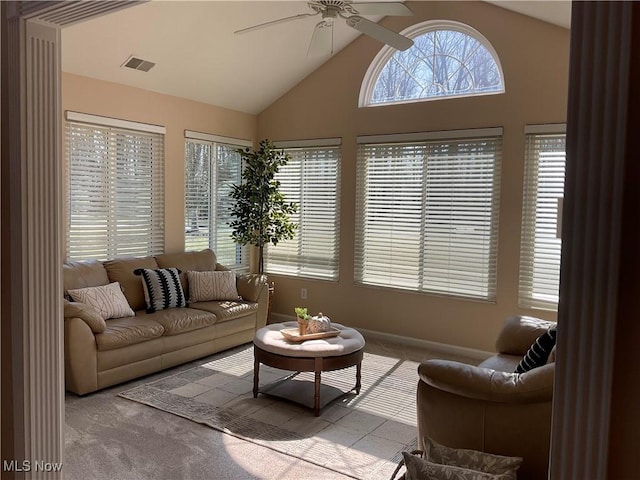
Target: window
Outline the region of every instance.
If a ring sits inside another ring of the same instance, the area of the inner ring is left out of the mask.
[[[87,259],[91,258],[103,260],[120,256],[143,256],[164,253],[164,127],[160,127],[66,111],[67,181],[67,259]]]
[[[360,106],[374,106],[384,104],[421,101],[449,97],[501,93],[505,92],[502,71],[497,54],[487,39],[471,27],[457,22],[439,20],[422,23],[404,31],[403,35],[414,39],[414,46],[404,51],[399,51],[387,46],[382,49],[371,64],[364,79],[360,97]]]
[[[500,165],[502,128],[475,131],[447,132],[359,138],[357,177],[355,276],[357,284],[380,286],[493,301],[496,297],[496,277]]]
[[[565,125],[545,125],[543,126],[530,126],[525,130],[526,138],[525,173],[520,268],[519,297],[521,306],[553,310],[557,310],[559,286],[561,248],[562,243],[558,231],[559,202],[564,193],[565,159]]]
[[[265,270],[271,273],[330,280],[337,280],[339,271],[339,253],[340,197],[339,193],[340,177],[340,139],[325,139],[311,142],[278,142],[277,146],[284,149],[291,156],[291,160],[281,168],[276,178],[287,201],[298,203],[298,211],[291,219],[299,225],[294,239],[281,242],[276,246],[270,245],[265,249]]]
[[[248,269],[249,263],[248,246],[241,246],[233,241],[231,237],[232,228],[228,225],[232,220],[230,212],[232,201],[230,194],[232,186],[241,182],[241,157],[237,149],[253,145],[250,141],[234,139],[195,132],[187,131],[185,165],[185,251],[191,251],[211,248],[216,254],[219,263],[234,269]]]

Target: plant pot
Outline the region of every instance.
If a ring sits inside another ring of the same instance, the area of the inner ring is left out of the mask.
[[[307,331],[308,321],[308,320],[297,317],[298,327],[300,335],[304,335],[308,333]]]

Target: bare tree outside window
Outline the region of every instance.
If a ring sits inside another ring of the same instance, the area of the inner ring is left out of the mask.
[[[494,57],[487,47],[478,39],[462,31],[444,29],[430,31],[414,38],[414,45],[408,50],[395,52],[382,69],[375,83],[370,103],[375,104],[399,102],[423,99],[500,92],[504,91],[500,69]]]

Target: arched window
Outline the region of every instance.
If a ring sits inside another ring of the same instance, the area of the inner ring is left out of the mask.
[[[387,45],[380,51],[371,64],[364,79],[360,94],[359,106],[374,106],[384,104],[412,102],[452,97],[501,93],[505,92],[502,71],[497,54],[487,39],[474,29],[464,24],[452,21],[436,20],[422,23],[411,27],[402,33],[414,40],[414,45],[406,51],[398,51]]]

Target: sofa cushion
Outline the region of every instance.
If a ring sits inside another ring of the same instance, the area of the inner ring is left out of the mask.
[[[133,316],[134,313],[123,294],[119,282],[115,282],[106,285],[94,287],[89,287],[67,291],[74,301],[86,304],[92,307],[99,312],[103,319],[115,318]]]
[[[109,350],[126,346],[144,342],[151,339],[161,337],[164,331],[164,329],[162,325],[149,319],[138,316],[106,320],[106,330],[102,333],[96,334],[95,338],[98,350],[102,351]]]
[[[235,301],[219,301],[199,302],[190,304],[190,308],[207,311],[216,315],[218,324],[219,323],[227,321],[252,313],[257,312],[258,308],[258,304],[256,303],[237,300]]]
[[[189,302],[213,301],[228,300],[238,300],[239,297],[236,285],[236,274],[232,271],[210,271],[204,272],[188,271],[187,276],[190,294],[189,298]]]
[[[84,262],[71,261],[65,262],[63,266],[63,279],[65,296],[68,290],[105,285],[111,282],[102,263],[96,260],[82,261]]]
[[[156,258],[157,263],[160,268],[168,268],[173,267],[178,268],[181,272],[180,277],[183,288],[187,298],[189,298],[189,291],[188,282],[186,276],[186,271],[211,271],[216,270],[217,258],[214,252],[210,249],[206,249],[201,251],[192,252],[174,253],[158,255]]]
[[[495,370],[503,372],[514,372],[514,370],[522,359],[522,356],[511,355],[505,354],[497,354],[488,358],[479,364],[478,366]]]
[[[142,312],[137,312],[137,316],[141,319],[147,319],[163,326],[164,330],[164,335],[174,335],[194,330],[213,325],[216,323],[216,315],[206,311],[185,307],[187,308],[175,308],[157,311],[152,313]]]
[[[179,277],[179,270],[175,268],[162,268],[160,269],[136,269],[134,273],[141,276],[147,309],[149,313],[169,308],[186,307],[186,300]]]
[[[136,311],[146,308],[146,305],[142,283],[140,277],[134,274],[134,270],[141,268],[158,268],[156,261],[153,257],[144,257],[140,258],[122,258],[106,261],[104,265],[111,282],[119,282],[123,289],[123,292],[131,308]]]
[[[534,343],[531,346],[516,368],[514,373],[524,373],[538,367],[545,365],[550,354],[556,343],[556,328],[554,325],[546,332],[538,337]]]

